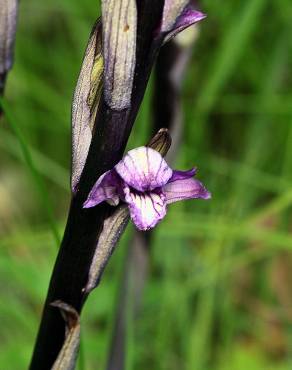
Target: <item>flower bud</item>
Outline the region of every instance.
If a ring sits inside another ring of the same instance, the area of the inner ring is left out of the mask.
[[[103,49],[105,68],[104,80],[105,88],[105,99],[110,108],[114,110],[122,110],[130,107],[136,59],[136,45],[137,15],[136,0],[102,0],[103,45]]]

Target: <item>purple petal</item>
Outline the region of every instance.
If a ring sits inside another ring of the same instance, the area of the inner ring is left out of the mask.
[[[161,29],[162,32],[167,32],[171,30],[176,22],[177,19],[182,12],[183,10],[186,6],[188,2],[188,0],[174,0],[176,1],[170,0],[165,0],[164,4],[162,20]]]
[[[178,180],[181,180],[191,178],[196,174],[197,170],[197,168],[192,168],[192,169],[185,171],[173,170],[173,172],[172,176],[168,182],[168,183],[171,182]]]
[[[179,31],[180,31],[185,28],[206,18],[206,14],[196,10],[193,8],[189,6],[187,6],[183,11],[182,13],[178,18],[174,26],[174,29],[179,29]]]
[[[130,186],[139,191],[150,191],[156,188],[158,188],[166,184],[172,175],[172,169],[168,166],[166,162],[158,152],[148,147],[139,147],[128,152],[125,156],[115,167],[116,171],[125,182]]]
[[[211,198],[211,195],[206,189],[201,182],[193,178],[187,178],[183,179],[180,179],[169,183],[163,187],[163,191],[166,196],[166,203],[169,204],[177,201],[196,198],[209,199]]]
[[[166,214],[166,209],[165,196],[154,192],[144,193],[132,192],[128,186],[124,190],[125,200],[128,204],[131,218],[134,223],[138,229],[143,230],[147,230],[154,227]]]
[[[166,37],[166,41],[167,41],[172,38],[177,34],[182,31],[186,28],[206,18],[205,14],[192,8],[191,6],[187,6],[183,11],[179,17],[177,19],[173,27],[169,32]]]
[[[90,208],[95,206],[99,204],[104,201],[106,201],[112,205],[118,205],[119,201],[119,196],[120,180],[115,170],[110,170],[101,175],[93,187],[88,197],[83,206],[83,208]]]

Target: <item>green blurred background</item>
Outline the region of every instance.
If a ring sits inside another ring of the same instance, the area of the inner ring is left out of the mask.
[[[292,368],[292,221],[291,216],[292,192],[292,4],[290,0],[245,0],[231,1],[201,0],[200,7],[209,16],[200,26],[200,34],[194,49],[183,88],[183,101],[185,128],[183,144],[176,165],[185,170],[195,164],[200,168],[199,177],[214,194],[211,202],[195,201],[172,205],[166,218],[156,229],[150,259],[150,273],[145,289],[139,318],[133,321],[129,304],[127,344],[127,369],[240,370],[287,370]],[[0,122],[0,369],[26,369],[30,359],[51,272],[64,226],[69,203],[70,133],[70,104],[87,39],[98,12],[95,0],[51,0],[47,1],[21,0],[14,69],[9,76],[5,100],[7,117]],[[99,288],[91,294],[82,316],[82,345],[83,369],[104,369],[109,349],[116,306],[127,248],[133,229],[130,225],[109,264]],[[151,113],[151,83],[131,138],[130,147],[143,145],[150,129]]]

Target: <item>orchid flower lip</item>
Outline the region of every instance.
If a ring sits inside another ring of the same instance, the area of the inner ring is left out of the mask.
[[[194,178],[197,170],[193,168],[187,171],[172,170],[167,163],[159,153],[153,149],[143,146],[129,151],[117,165],[112,169],[103,174],[97,181],[93,187],[83,207],[88,208],[93,207],[105,201],[112,205],[117,205],[121,201],[127,204],[130,214],[132,220],[138,229],[143,230],[147,230],[152,228],[160,221],[164,218],[167,212],[167,205],[181,200],[202,198],[200,199],[210,199],[211,195],[200,181]]]

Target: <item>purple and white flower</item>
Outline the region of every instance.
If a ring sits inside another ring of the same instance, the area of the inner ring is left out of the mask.
[[[131,218],[138,229],[143,230],[147,230],[154,227],[166,214],[166,208],[168,204],[181,200],[199,198],[208,199],[212,196],[206,189],[201,182],[193,178],[196,173],[196,169],[194,168],[188,171],[179,171],[171,169],[161,155],[155,150],[151,148],[143,146],[129,151],[117,165],[112,169],[103,174],[97,181],[93,187],[83,207],[88,208],[93,207],[105,201],[112,205],[118,205],[120,200],[126,203],[129,209]]]

